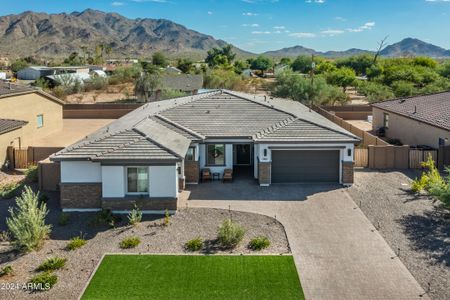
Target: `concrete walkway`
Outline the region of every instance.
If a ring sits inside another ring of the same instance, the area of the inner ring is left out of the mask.
[[[218,182],[201,184],[197,186],[188,186],[188,190],[182,194],[180,206],[220,208],[259,213],[277,218],[285,227],[302,285],[307,299],[423,299],[428,299],[421,287],[357,206],[345,190],[337,186],[302,185],[280,185],[267,188],[262,188],[251,182],[237,182],[230,184],[223,184]]]

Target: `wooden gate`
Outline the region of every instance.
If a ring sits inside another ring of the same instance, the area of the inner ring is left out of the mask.
[[[28,150],[26,149],[14,149],[14,168],[17,169],[23,169],[27,168],[28,164]]]
[[[437,162],[438,154],[437,150],[432,150],[414,149],[410,149],[409,152],[409,168],[412,169],[422,169],[422,162],[424,162],[427,160],[429,155],[431,155],[432,159],[436,162]]]
[[[366,148],[356,148],[354,151],[354,155],[355,167],[359,167],[366,168],[368,167],[368,149]]]

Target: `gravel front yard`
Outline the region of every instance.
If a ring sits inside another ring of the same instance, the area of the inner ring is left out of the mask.
[[[224,219],[229,218],[231,213],[227,210],[207,209],[183,209],[170,218],[170,226],[162,226],[164,217],[160,216],[156,217],[144,216],[145,220],[135,227],[126,226],[127,217],[123,214],[121,225],[113,229],[104,226],[98,227],[92,225],[93,213],[70,213],[70,223],[65,226],[58,226],[59,212],[56,205],[56,195],[49,195],[51,199],[49,205],[51,212],[48,219],[53,226],[51,237],[40,251],[31,253],[21,256],[9,251],[8,245],[0,245],[0,269],[7,265],[12,265],[16,275],[6,278],[0,278],[0,285],[7,283],[26,283],[35,273],[35,268],[47,258],[54,256],[66,257],[68,261],[63,269],[55,272],[58,276],[58,282],[50,291],[33,293],[18,289],[10,290],[0,289],[0,299],[77,299],[95,267],[104,253],[185,253],[184,246],[185,242],[196,237],[202,237],[208,246],[208,253],[226,254],[255,253],[247,248],[249,240],[258,235],[267,236],[271,242],[270,247],[258,253],[271,254],[290,253],[289,245],[282,225],[274,219],[261,215],[238,212],[231,212],[232,219],[244,227],[247,231],[243,241],[234,251],[222,251],[216,247],[215,241],[218,227]],[[69,239],[80,234],[86,238],[88,244],[77,250],[68,252],[64,249]],[[140,245],[134,249],[126,250],[120,249],[118,244],[124,237],[137,236],[141,239]],[[12,200],[2,200],[0,204],[0,230],[6,230],[5,219],[7,212],[7,207],[12,204]]]
[[[442,211],[437,203],[424,196],[418,197],[408,192],[410,180],[419,174],[412,172],[382,172],[365,170],[355,172],[355,184],[348,190],[357,205],[360,205],[362,210],[368,218],[379,231],[390,246],[396,253],[400,252],[400,259],[426,291],[430,288],[429,295],[432,299],[450,299],[450,212]]]

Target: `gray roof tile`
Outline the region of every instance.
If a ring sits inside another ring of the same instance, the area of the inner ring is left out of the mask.
[[[3,134],[11,131],[16,130],[24,126],[29,122],[26,121],[10,119],[0,119],[0,134]]]
[[[446,130],[450,130],[450,92],[444,92],[435,94],[413,97],[381,102],[373,104],[372,106],[378,108],[404,116],[409,118],[435,126]]]

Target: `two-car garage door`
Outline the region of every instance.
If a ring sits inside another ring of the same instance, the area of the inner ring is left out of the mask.
[[[291,183],[314,182],[339,182],[340,158],[340,152],[337,150],[272,150],[272,171],[271,173],[272,183]]]

